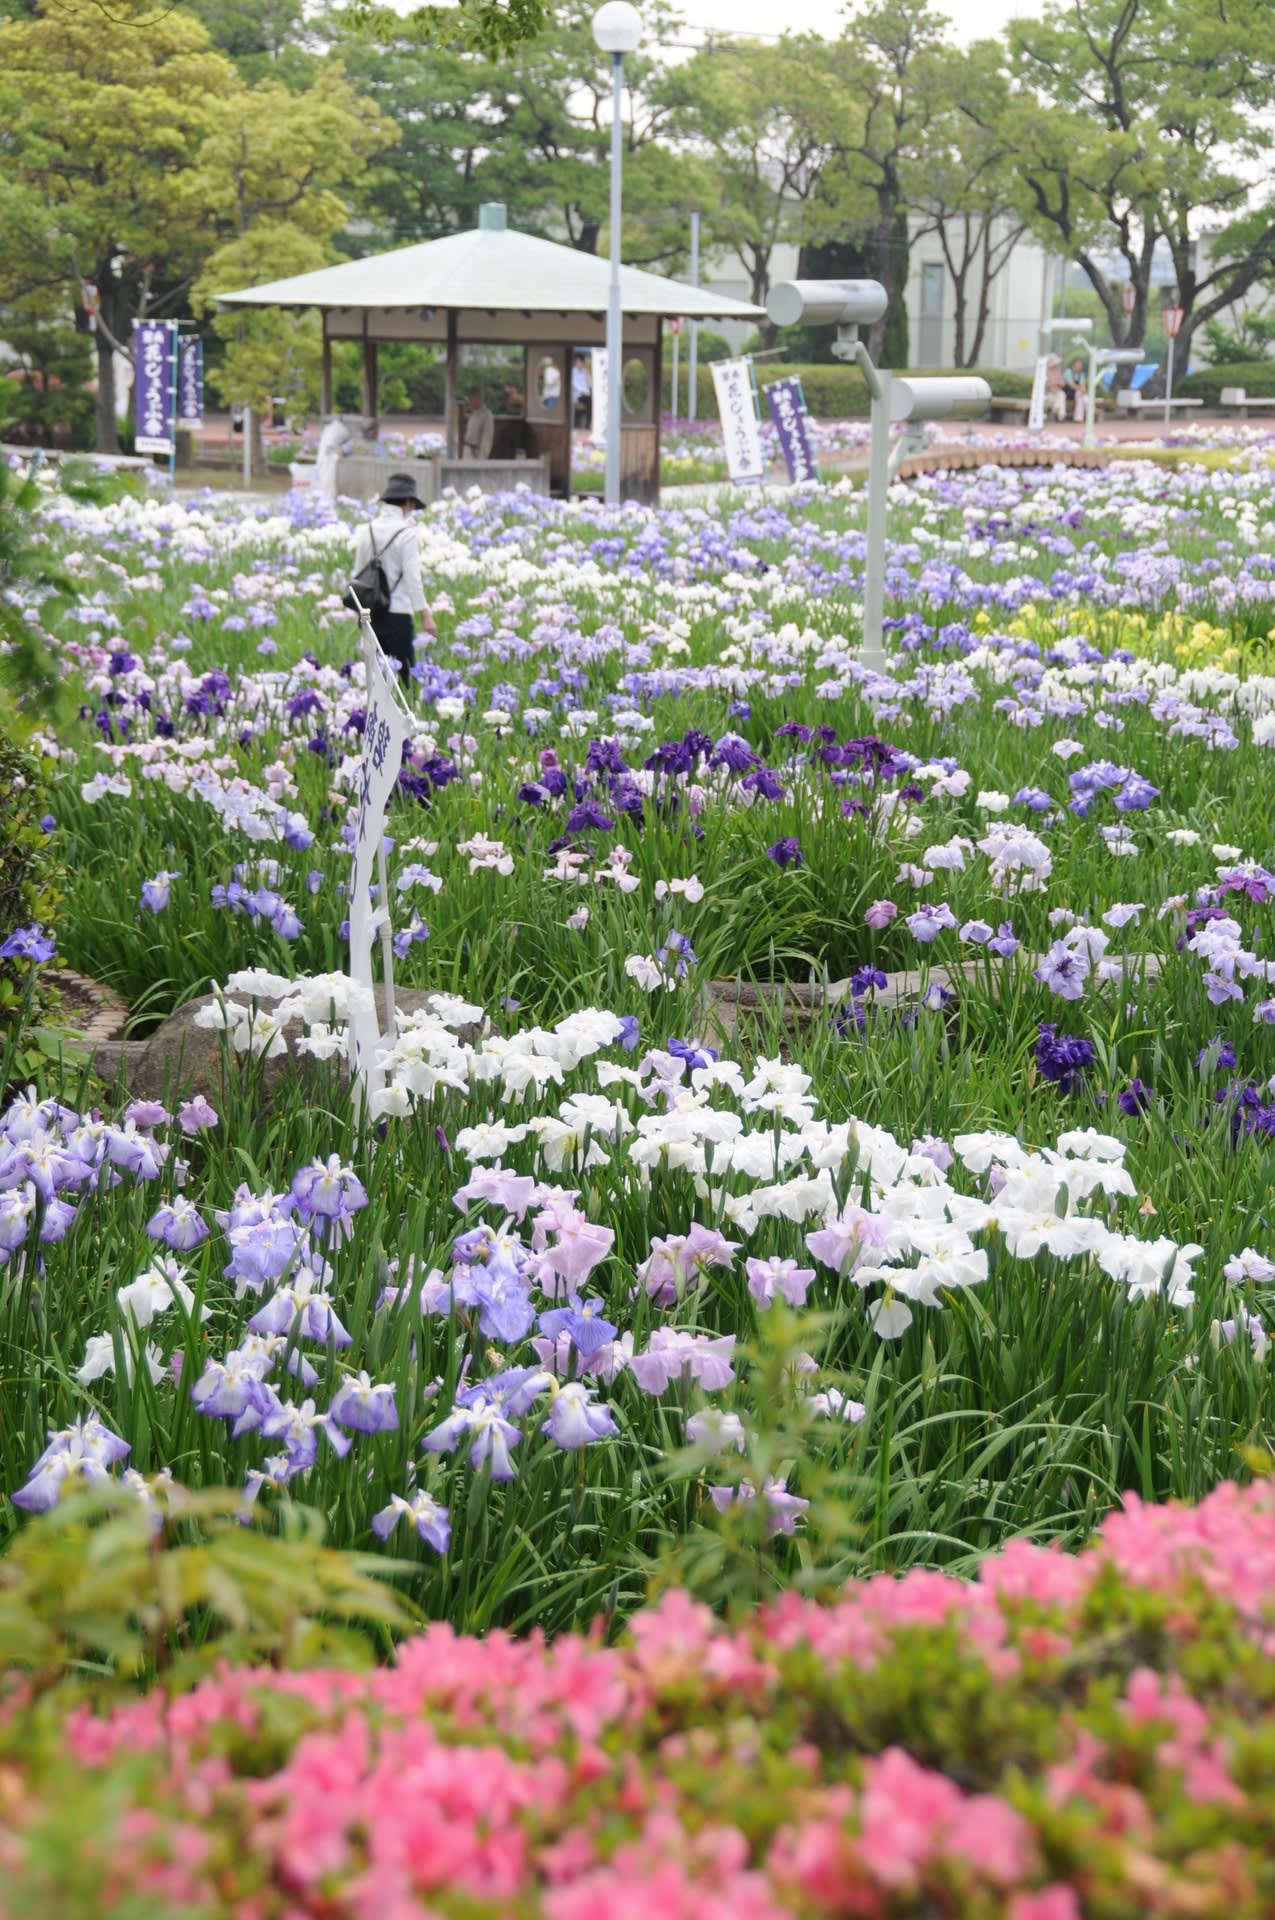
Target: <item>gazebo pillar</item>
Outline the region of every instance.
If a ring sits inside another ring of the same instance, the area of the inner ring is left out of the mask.
[[[366,418],[376,423],[379,416],[378,343],[374,338],[369,338],[366,329],[368,316],[364,313],[364,325],[362,371],[362,409]]]
[[[326,316],[321,316],[323,323],[321,346],[320,401],[320,414],[325,419],[330,418],[333,410],[332,368],[331,341],[326,328]]]
[[[458,328],[456,310],[449,308],[446,313],[445,385],[444,395],[446,456],[452,460],[458,458]]]

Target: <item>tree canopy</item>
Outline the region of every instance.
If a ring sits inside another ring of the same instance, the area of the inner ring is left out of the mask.
[[[312,385],[318,336],[305,316],[218,314],[213,296],[229,286],[470,227],[483,200],[505,200],[515,225],[593,252],[608,245],[611,66],[592,41],[593,0],[473,0],[403,7],[344,0],[0,0],[0,332],[32,368],[81,364],[68,330],[95,351],[98,445],[115,445],[115,365],[137,317],[167,313],[198,322],[208,343],[210,386],[224,398],[255,399]],[[695,51],[672,0],[647,0],[642,46],[624,63],[624,257],[665,272],[686,270],[691,209],[701,210],[705,254],[735,256],[754,301],[764,304],[780,248],[795,247],[804,263],[848,262],[886,284],[891,312],[868,342],[875,353],[901,353],[909,253],[922,234],[938,245],[954,293],[957,360],[974,362],[987,343],[988,287],[1024,232],[1084,269],[1117,344],[1141,344],[1157,322],[1154,265],[1167,248],[1185,318],[1181,351],[1199,328],[1226,329],[1236,301],[1275,281],[1275,193],[1268,182],[1275,127],[1275,9],[1269,0],[1045,0],[1041,14],[961,51],[928,0],[851,0],[838,37],[715,38]]]

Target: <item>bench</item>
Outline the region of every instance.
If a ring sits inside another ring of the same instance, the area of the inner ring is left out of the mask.
[[[1237,412],[1240,417],[1246,417],[1251,408],[1275,408],[1275,397],[1249,396],[1243,387],[1225,387],[1220,390],[1219,399],[1219,406],[1224,409]]]
[[[1028,419],[1032,402],[1027,398],[993,395],[988,407],[988,413],[991,418],[1004,417]],[[1046,406],[1046,424],[1075,424],[1073,416],[1069,411],[1066,422],[1057,422],[1051,408]],[[1100,416],[1104,412],[1107,401],[1105,395],[1099,394],[1096,400],[1096,414]]]
[[[1163,398],[1145,398],[1139,389],[1120,389],[1115,396],[1117,412],[1123,415],[1135,414],[1143,410],[1163,412],[1166,402]],[[1167,402],[1170,409],[1187,409],[1203,407],[1204,402],[1198,398],[1175,398]]]

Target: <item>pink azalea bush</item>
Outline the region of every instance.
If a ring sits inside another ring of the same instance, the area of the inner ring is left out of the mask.
[[[1194,1509],[1126,1503],[1079,1557],[1019,1542],[988,1559],[974,1582],[926,1571],[865,1579],[824,1604],[791,1591],[732,1627],[680,1590],[638,1615],[618,1647],[595,1636],[462,1638],[440,1623],[401,1646],[394,1666],[366,1673],[224,1668],[186,1692],[68,1699],[11,1675],[0,1725],[0,1915],[228,1916],[228,1920],[428,1920],[450,1916],[560,1920],[1112,1920],[1130,1914],[1256,1920],[1275,1911],[1275,1487],[1223,1485]]]

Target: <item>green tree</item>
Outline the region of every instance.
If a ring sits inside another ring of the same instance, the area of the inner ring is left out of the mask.
[[[903,174],[905,194],[917,220],[912,242],[932,235],[942,253],[953,288],[954,365],[977,367],[985,343],[993,283],[1027,229],[1017,204],[1010,143],[1005,134],[1009,85],[998,45],[982,41],[967,50],[946,50],[935,60],[935,109],[925,153],[911,156]],[[981,101],[981,118],[975,121],[964,109],[969,99]]]
[[[357,198],[361,249],[394,247],[474,227],[482,200],[493,196],[494,186],[484,179],[483,164],[501,133],[491,103],[496,76],[483,55],[431,43],[420,13],[403,16],[393,37],[375,42],[340,15],[328,27],[330,49],[341,59],[357,92],[396,122],[400,133],[392,151],[367,175]]]
[[[908,271],[909,247],[908,208],[918,166],[924,165],[932,149],[934,128],[944,101],[945,23],[923,0],[857,0],[838,50],[839,89],[834,126],[834,158],[825,169],[813,211],[815,239],[857,235],[864,241],[872,275],[886,288],[890,309],[902,309]],[[883,359],[890,311],[868,330],[867,344],[875,360]]]
[[[316,316],[266,310],[215,310],[216,294],[316,269],[337,257],[332,239],[349,217],[345,196],[360,184],[373,160],[395,137],[394,125],[352,91],[338,66],[325,66],[304,93],[270,80],[234,93],[200,151],[198,167],[207,201],[218,209],[217,224],[226,237],[209,255],[191,295],[196,313],[207,315],[224,352],[209,371],[210,382],[225,400],[245,401],[253,410],[253,432],[259,435],[261,413],[274,395],[298,396],[314,379],[321,344]]]
[[[293,85],[307,85],[313,76],[314,56],[306,47],[307,29],[303,0],[182,0],[183,6],[203,24],[213,45],[233,61],[242,77],[251,84],[269,76]]]
[[[1168,245],[1185,316],[1178,344],[1179,363],[1187,363],[1194,333],[1260,282],[1275,266],[1275,198],[1270,189],[1270,158],[1275,137],[1275,11],[1266,0],[1051,0],[1039,21],[1016,21],[1008,31],[1015,90],[1001,120],[1012,148],[1020,208],[1035,232],[1079,262],[1103,305],[1115,343],[1141,345],[1151,316],[1153,252],[1159,239]],[[1125,317],[1120,282],[1134,289],[1133,313]],[[991,121],[976,98],[966,110]]]
[[[811,237],[825,173],[840,147],[855,131],[845,118],[841,47],[812,35],[784,36],[775,46],[753,41],[717,43],[692,57],[673,80],[690,136],[709,153],[717,190],[703,205],[707,244],[735,253],[746,270],[753,303],[765,306],[775,252],[784,243],[800,247]],[[772,344],[775,331],[766,323],[762,338]]]
[[[196,266],[209,213],[207,179],[195,164],[201,143],[239,83],[232,65],[211,47],[200,24],[182,12],[157,13],[142,34],[122,15],[81,0],[42,0],[39,13],[0,26],[0,122],[4,128],[6,166],[0,180],[0,234],[20,240],[20,252],[7,245],[0,266],[0,294],[12,301],[36,294],[85,308],[85,282],[96,286],[97,444],[101,451],[117,451],[114,353],[131,353],[131,322],[151,310],[158,291]]]
[[[489,144],[478,171],[485,198],[505,199],[519,224],[592,253],[602,244],[609,208],[611,67],[592,39],[593,0],[563,0],[549,29],[488,72],[485,113]],[[709,180],[701,158],[680,136],[687,130],[686,97],[658,56],[660,44],[676,37],[681,17],[663,0],[650,0],[643,13],[644,44],[624,61],[624,258],[632,264],[675,270],[687,256],[689,209],[709,194]]]

